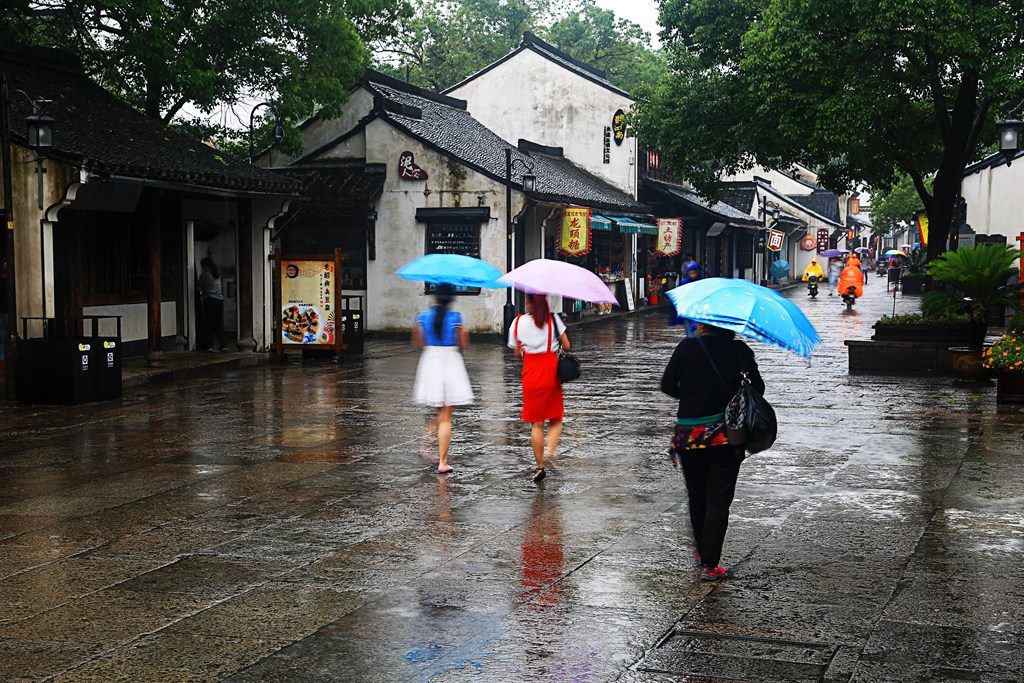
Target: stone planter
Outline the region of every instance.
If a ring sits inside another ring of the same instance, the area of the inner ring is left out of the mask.
[[[947,343],[930,343],[905,341],[847,340],[843,343],[848,349],[850,375],[862,374],[907,375],[922,374],[953,375],[951,356]]]
[[[997,403],[1024,403],[1024,372],[1002,370],[998,370],[996,375],[997,383]]]
[[[980,381],[990,379],[991,371],[982,365],[982,350],[971,347],[950,347],[949,351],[952,358],[953,372],[961,379]]]
[[[957,346],[969,344],[972,340],[970,326],[964,325],[922,324],[918,325],[900,325],[876,323],[873,327],[875,331],[872,339],[876,341],[905,341],[927,343],[943,343],[949,346]]]

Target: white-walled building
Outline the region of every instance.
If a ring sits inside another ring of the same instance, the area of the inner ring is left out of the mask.
[[[628,113],[635,101],[629,94],[609,81],[605,72],[575,59],[530,33],[525,33],[520,46],[492,64],[447,90],[444,94],[465,100],[475,119],[507,141],[525,138],[543,145],[562,148],[566,158],[635,198],[637,194],[637,139],[626,135],[624,121],[616,121],[616,115]]]
[[[1009,165],[1002,154],[996,153],[977,163],[966,168],[962,179],[961,194],[967,202],[967,222],[978,235],[1005,237],[1010,246],[1017,246],[1015,240],[1024,230],[1024,203],[1020,198],[1020,190],[1024,185],[1024,151],[1020,151]]]
[[[337,119],[315,118],[302,127],[306,154],[288,160],[270,153],[260,161],[305,180],[308,198],[283,220],[278,242],[285,253],[328,253],[338,246],[347,255],[342,267],[351,271],[343,293],[364,296],[367,330],[407,330],[416,314],[431,305],[424,285],[399,278],[394,271],[425,253],[443,252],[472,254],[506,270],[507,215],[513,220],[513,266],[541,256],[553,256],[555,239],[560,228],[560,211],[571,204],[618,215],[647,213],[630,195],[567,159],[561,148],[523,140],[513,145],[478,121],[463,100],[430,92],[369,70]],[[506,290],[485,290],[461,295],[456,305],[473,331],[499,332]],[[536,178],[536,188],[528,194],[523,188],[523,173],[529,170]],[[512,202],[506,214],[506,191],[510,185]],[[512,161],[510,184],[506,178],[508,158]]]

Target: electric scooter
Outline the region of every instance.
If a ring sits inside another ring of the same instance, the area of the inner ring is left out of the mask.
[[[818,284],[819,277],[811,275],[808,279],[808,294],[813,300],[818,294]]]
[[[848,311],[852,311],[852,308],[856,301],[857,300],[856,289],[854,286],[849,286],[847,292],[842,295],[842,299],[846,306]]]

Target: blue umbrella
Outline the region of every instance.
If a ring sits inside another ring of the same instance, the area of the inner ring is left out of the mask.
[[[492,265],[480,259],[464,255],[435,253],[419,257],[399,269],[396,274],[408,280],[436,284],[449,284],[456,286],[500,289],[510,287],[496,280],[504,274]]]
[[[668,295],[680,317],[732,330],[741,335],[790,350],[802,356],[809,356],[821,340],[813,326],[797,306],[774,291],[745,280],[726,278],[710,278],[668,291]]]
[[[783,259],[773,261],[769,268],[769,272],[771,276],[777,279],[788,275],[790,269],[790,265],[788,261]]]

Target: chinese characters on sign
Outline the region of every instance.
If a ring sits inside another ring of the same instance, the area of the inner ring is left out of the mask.
[[[426,180],[428,177],[426,171],[415,164],[413,152],[405,151],[401,153],[399,160],[399,166],[400,178],[408,180]]]
[[[769,233],[767,248],[773,251],[780,251],[783,246],[785,234],[781,231],[772,229]]]
[[[284,345],[314,345],[333,346],[335,342],[335,310],[337,294],[335,290],[335,266],[333,261],[286,260],[281,262],[281,299],[282,305],[280,325]]]
[[[850,199],[850,215],[859,215],[860,211],[860,201],[858,198]]]
[[[625,139],[626,127],[626,117],[624,111],[620,109],[616,111],[613,117],[613,123],[612,127],[614,140],[617,146],[621,145]]]
[[[829,249],[829,230],[826,228],[819,228],[817,231],[817,252],[820,253]]]
[[[591,238],[590,209],[583,207],[575,207],[571,206],[564,209],[561,231],[559,250],[562,254],[569,256],[578,256],[588,253],[591,247]]]
[[[681,252],[681,220],[676,218],[659,218],[657,221],[657,239],[655,247],[655,252],[660,255],[667,256],[674,256]]]
[[[612,131],[611,126],[605,126],[604,132],[603,164],[610,164],[610,154]]]

